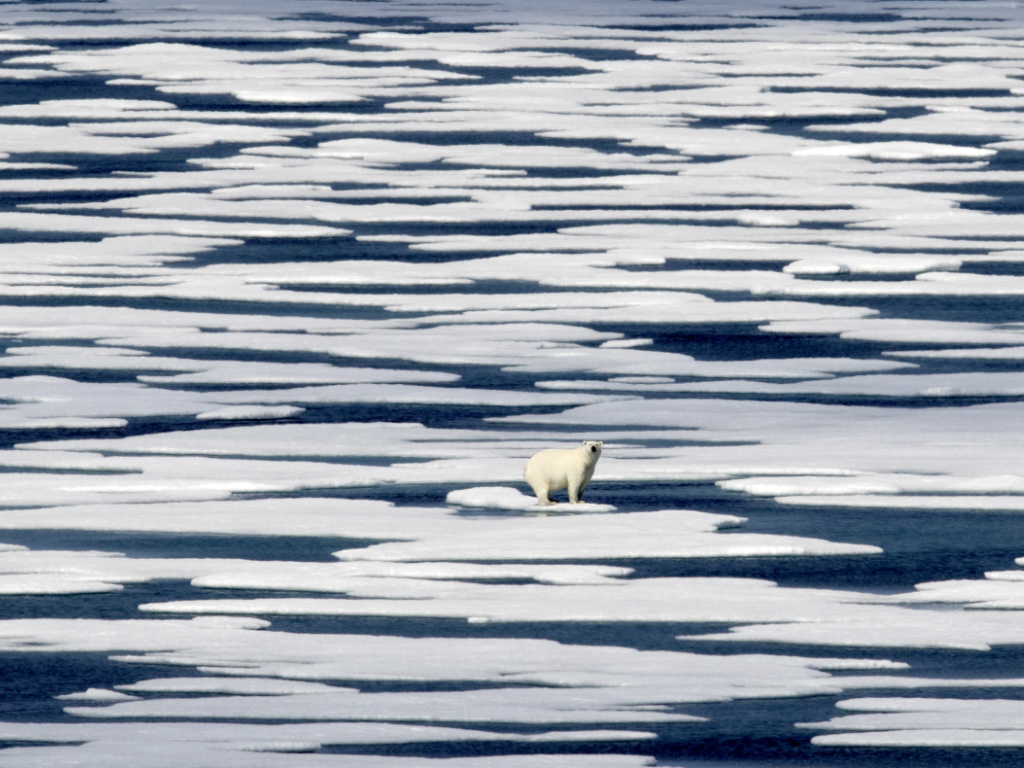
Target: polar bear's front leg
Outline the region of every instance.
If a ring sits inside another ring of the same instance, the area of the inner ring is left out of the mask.
[[[585,484],[575,483],[570,483],[568,486],[569,503],[577,504],[582,502],[582,493],[585,487]]]

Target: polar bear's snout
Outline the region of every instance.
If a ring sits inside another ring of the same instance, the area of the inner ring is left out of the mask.
[[[575,504],[582,502],[582,495],[592,476],[603,445],[602,441],[585,440],[581,447],[573,449],[546,449],[534,455],[528,462],[524,470],[524,477],[537,496],[539,505],[544,506],[554,504],[550,497],[551,492],[567,488],[570,502]]]

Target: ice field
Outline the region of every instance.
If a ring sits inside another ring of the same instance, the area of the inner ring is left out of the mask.
[[[800,1],[619,0],[422,3],[399,0],[216,0],[188,6],[157,0],[0,1],[0,706],[0,768],[641,768],[1019,767],[1024,753],[1024,7],[986,0]],[[591,439],[605,444],[583,504],[539,508],[521,473],[530,455]]]

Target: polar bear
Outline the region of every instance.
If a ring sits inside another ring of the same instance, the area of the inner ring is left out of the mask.
[[[583,493],[592,477],[596,463],[601,456],[603,441],[585,440],[583,445],[574,449],[548,449],[541,451],[530,458],[524,470],[524,477],[536,494],[540,506],[552,505],[556,503],[548,498],[551,492],[567,488],[570,502],[576,504],[581,502]]]

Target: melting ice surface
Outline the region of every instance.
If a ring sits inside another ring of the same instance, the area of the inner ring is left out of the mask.
[[[627,0],[422,4],[400,0],[161,3],[154,0],[3,4],[0,35],[0,766],[519,768],[1019,765],[1024,756],[1024,489],[1024,202],[1024,16],[1012,3],[777,3]],[[601,439],[605,450],[583,504],[538,508],[521,476],[531,454]]]

